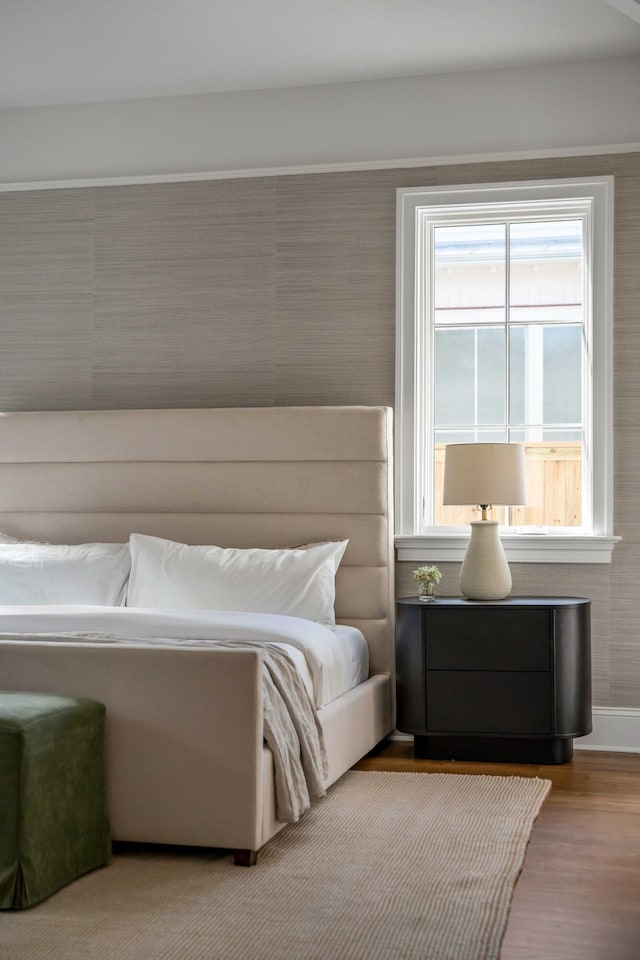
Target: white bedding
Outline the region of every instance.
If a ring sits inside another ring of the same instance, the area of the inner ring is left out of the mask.
[[[284,647],[295,662],[316,708],[324,706],[365,680],[369,669],[367,642],[361,632],[353,627],[340,626],[333,628],[312,621],[282,615],[200,610],[159,609],[78,605],[26,605],[22,606],[0,606],[0,635],[24,635],[53,640],[84,639],[81,634],[92,634],[91,640],[103,642],[115,637],[129,641],[154,639],[181,644],[198,644],[213,640],[250,641],[275,643]]]

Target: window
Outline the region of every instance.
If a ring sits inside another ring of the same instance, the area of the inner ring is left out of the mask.
[[[520,442],[525,445],[528,497],[526,506],[495,509],[510,560],[609,562],[612,549],[612,412],[611,389],[612,337],[612,179],[576,180],[398,191],[398,342],[396,427],[398,475],[399,558],[418,560],[438,554],[439,559],[461,559],[473,508],[442,507],[442,472],[445,444],[457,442]]]

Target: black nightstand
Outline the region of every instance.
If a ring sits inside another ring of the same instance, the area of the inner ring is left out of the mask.
[[[510,598],[500,601],[475,601],[456,598],[438,598],[429,603],[410,597],[397,602],[397,729],[415,735],[415,756],[428,758],[539,763],[562,763],[572,759],[574,738],[591,732],[590,600],[578,598]]]

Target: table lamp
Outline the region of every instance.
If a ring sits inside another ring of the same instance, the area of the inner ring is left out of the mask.
[[[512,578],[503,548],[498,535],[498,522],[486,518],[492,505],[520,505],[526,502],[524,448],[521,444],[501,443],[446,444],[445,451],[443,505],[476,505],[482,512],[482,520],[471,522],[471,536],[462,566],[460,578],[460,589],[465,598],[481,600],[498,600],[508,596],[512,586]]]

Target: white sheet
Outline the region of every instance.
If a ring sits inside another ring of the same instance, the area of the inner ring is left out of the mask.
[[[299,670],[316,708],[324,706],[361,682],[368,676],[368,650],[365,638],[357,628],[341,626],[333,629],[325,625],[299,618],[280,615],[220,611],[159,609],[78,605],[25,605],[21,606],[0,606],[0,640],[2,634],[50,635],[57,634],[95,634],[96,638],[121,637],[131,642],[140,639],[156,638],[185,644],[205,642],[209,640],[268,641],[285,647]]]

